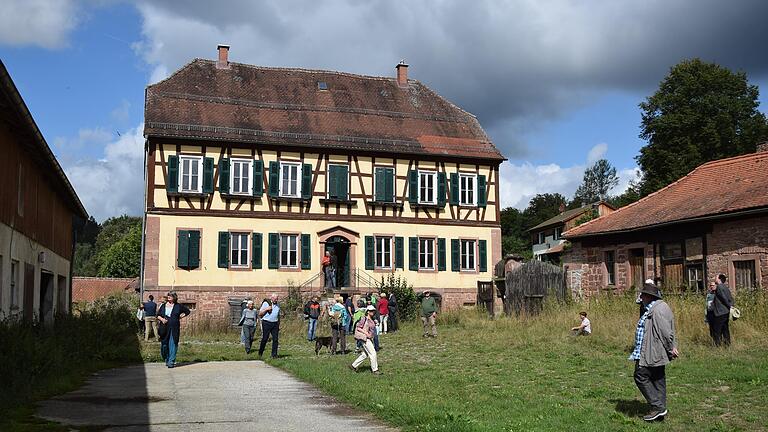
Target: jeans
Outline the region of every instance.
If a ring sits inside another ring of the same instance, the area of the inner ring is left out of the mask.
[[[326,288],[336,288],[336,279],[335,275],[336,275],[334,268],[329,267],[327,269],[326,267],[325,278],[325,282]]]
[[[634,379],[637,386],[653,410],[662,411],[666,409],[666,391],[665,366],[651,367],[644,367],[639,365],[639,361],[635,362]]]
[[[272,340],[272,344],[271,357],[276,358],[278,354],[278,346],[279,326],[279,322],[274,322],[262,320],[262,338],[260,343],[259,352],[259,356],[262,356],[268,340],[271,334]]]
[[[317,318],[311,318],[311,316],[308,320],[308,327],[307,338],[310,342],[311,341],[315,340],[316,336]]]
[[[245,348],[246,353],[250,353],[252,346],[254,336],[255,332],[255,326],[243,325],[241,333],[241,338]]]
[[[714,316],[709,320],[710,334],[716,347],[724,343],[726,346],[730,346],[731,340],[729,326],[730,314],[726,314],[719,316]]]
[[[346,354],[346,331],[343,326],[339,325],[332,325],[332,342],[331,353],[334,354],[336,353],[337,344],[340,339],[341,345],[341,352]]]
[[[431,332],[432,336],[437,336],[437,331],[434,314],[430,314],[429,316],[422,316],[423,328],[423,333],[426,337],[429,333],[430,327],[431,325]]]
[[[172,332],[169,336],[167,341],[162,341],[161,346],[161,356],[165,362],[168,367],[175,365],[176,361],[178,346],[178,342],[174,340]],[[168,331],[171,332],[170,328]]]
[[[381,326],[381,333],[385,335],[388,331],[388,329],[389,315],[382,315],[380,316]]]
[[[353,362],[352,366],[355,368],[359,367],[366,358],[370,358],[371,368],[373,372],[378,371],[377,355],[376,351],[371,340],[367,339],[363,344],[363,351],[357,359]]]
[[[150,331],[152,331],[155,338],[159,338],[158,333],[158,324],[156,316],[147,316],[144,318],[145,326],[145,340],[146,342],[149,338]]]

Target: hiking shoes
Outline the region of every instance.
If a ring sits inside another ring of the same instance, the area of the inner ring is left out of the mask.
[[[665,409],[663,410],[655,410],[651,411],[648,415],[644,416],[643,419],[645,421],[650,422],[658,420],[663,420],[666,415],[667,415],[669,410]]]
[[[358,372],[358,369],[355,367],[351,365],[348,365],[348,366],[352,371],[357,372]]]

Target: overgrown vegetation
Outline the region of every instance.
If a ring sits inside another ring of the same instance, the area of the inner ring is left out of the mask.
[[[26,405],[35,400],[71,390],[80,385],[89,374],[99,369],[132,363],[141,362],[140,348],[136,336],[136,321],[134,313],[137,300],[132,296],[115,295],[80,307],[74,314],[57,316],[52,327],[16,321],[0,321],[0,370],[0,430],[25,429],[14,422],[22,421],[28,415]],[[18,415],[19,410],[27,415]]]

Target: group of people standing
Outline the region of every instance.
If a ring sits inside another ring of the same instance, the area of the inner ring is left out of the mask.
[[[279,303],[279,296],[273,292],[270,297],[263,300],[258,310],[255,309],[255,305],[252,300],[248,300],[245,307],[242,311],[238,325],[242,326],[241,333],[241,342],[245,349],[246,354],[251,354],[256,327],[260,323],[261,325],[262,335],[257,356],[262,357],[270,337],[272,341],[271,348],[271,358],[278,358],[279,336],[281,311]]]

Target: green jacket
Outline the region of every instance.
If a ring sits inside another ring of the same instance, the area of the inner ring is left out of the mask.
[[[437,306],[434,298],[430,296],[431,297],[424,297],[421,302],[421,308],[423,316],[428,316],[437,311]]]

